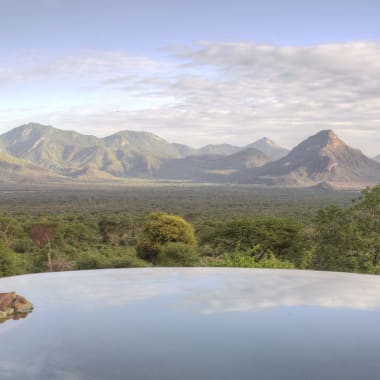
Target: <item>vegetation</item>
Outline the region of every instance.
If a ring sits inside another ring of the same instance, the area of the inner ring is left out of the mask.
[[[341,207],[333,206],[328,207],[319,211],[315,221],[315,230],[314,234],[315,246],[315,251],[312,264],[316,269],[327,270],[345,271],[365,273],[380,273],[380,185],[370,190],[365,190],[354,206],[348,209],[342,209]]]
[[[163,266],[182,266],[187,267],[196,266],[199,262],[199,256],[197,251],[194,245],[186,244],[182,242],[170,242],[162,246],[159,253],[157,257],[157,264]]]
[[[164,213],[150,213],[144,223],[143,229],[139,237],[137,248],[137,253],[140,258],[147,260],[154,263],[161,250],[161,259],[168,259],[167,250],[162,250],[163,246],[168,243],[182,243],[186,245],[192,246],[196,245],[195,233],[193,227],[181,217]],[[180,248],[177,244],[177,248],[182,249],[184,247]]]
[[[183,187],[164,186],[160,188],[121,188],[117,190],[104,189],[94,192],[78,189],[55,193],[47,190],[46,203],[42,206],[41,192],[8,192],[3,190],[0,205],[0,276],[47,271],[152,266],[205,266],[285,268],[328,270],[380,274],[380,186],[366,190],[358,197],[355,193],[288,190],[264,190],[246,187],[221,188]]]
[[[211,239],[211,243],[217,252],[249,252],[249,256],[256,262],[274,257],[285,262],[289,262],[300,268],[304,268],[308,266],[310,259],[310,240],[307,235],[306,230],[306,226],[291,219],[278,217],[262,217],[258,218],[248,218],[240,219],[225,223],[217,229]]]

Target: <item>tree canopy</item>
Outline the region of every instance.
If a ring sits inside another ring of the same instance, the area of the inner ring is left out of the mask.
[[[137,253],[139,257],[149,261],[154,262],[162,247],[164,245],[171,242],[176,243],[176,242],[196,246],[195,232],[192,225],[179,216],[165,213],[150,213],[147,217],[144,223],[142,231],[138,239],[137,248]]]
[[[345,209],[335,206],[331,206],[320,210],[317,215],[315,222],[315,227],[314,238],[316,246],[313,261],[313,266],[317,269],[326,270],[347,271],[369,273],[380,273],[380,185],[370,189],[366,189],[352,207]]]

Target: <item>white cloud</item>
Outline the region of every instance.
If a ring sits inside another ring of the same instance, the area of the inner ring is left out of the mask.
[[[203,42],[193,46],[169,49],[171,56],[164,59],[131,56],[121,52],[86,52],[59,59],[29,63],[21,69],[0,68],[0,83],[9,87],[16,81],[31,81],[45,83],[53,78],[63,78],[65,81],[52,90],[59,92],[61,86],[75,93],[72,106],[57,107],[52,106],[44,113],[33,114],[37,121],[54,124],[58,127],[78,129],[87,133],[108,134],[124,128],[149,130],[173,141],[183,142],[198,146],[206,143],[227,142],[241,144],[266,135],[287,146],[291,146],[321,129],[333,129],[351,145],[364,149],[370,156],[380,152],[377,142],[380,132],[380,42],[362,42],[318,45],[303,47],[281,47],[250,42],[224,43]],[[22,116],[16,120],[22,122],[26,117]],[[42,95],[50,96],[41,89]]]

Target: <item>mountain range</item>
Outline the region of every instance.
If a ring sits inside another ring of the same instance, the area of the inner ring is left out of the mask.
[[[268,138],[264,138],[243,147],[226,144],[210,145],[197,149],[181,144],[171,143],[149,132],[122,131],[103,138],[62,130],[49,126],[31,123],[16,128],[0,136],[0,172],[1,182],[29,182],[94,181],[124,181],[129,178],[147,178],[161,180],[179,180],[203,182],[234,183],[281,186],[293,186],[302,187],[322,184],[339,187],[360,187],[380,183],[380,163],[367,157],[359,151],[348,146],[331,130],[321,131],[305,140],[289,152]]]

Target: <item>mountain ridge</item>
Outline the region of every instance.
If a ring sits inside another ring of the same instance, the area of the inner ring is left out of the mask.
[[[371,185],[380,182],[380,163],[367,157],[359,150],[349,147],[331,130],[323,130],[301,142],[289,152],[271,140],[265,137],[243,147],[234,146],[229,144],[213,144],[197,149],[179,143],[171,143],[153,133],[141,131],[120,131],[103,138],[81,134],[75,131],[67,131],[35,123],[30,123],[11,130],[0,136],[0,151],[4,155],[3,162],[0,156],[0,172],[5,180],[11,176],[16,182],[19,177],[26,181],[28,176],[61,180],[63,178],[88,181],[118,181],[130,178],[146,178],[162,180],[182,180],[200,182],[242,183],[275,186],[295,186],[307,187],[320,186],[324,187],[345,186],[349,187]],[[13,169],[9,168],[10,156],[16,160]],[[13,176],[9,173],[20,173]]]
[[[192,148],[183,144],[171,143],[153,133],[142,131],[120,131],[108,136],[101,138],[90,135],[84,135],[74,131],[62,130],[51,126],[34,123],[28,123],[0,135],[0,147],[12,156],[32,162],[36,165],[64,176],[77,177],[79,173],[86,172],[102,178],[108,175],[119,177],[152,177],[168,159],[178,159],[193,156],[204,156],[212,153],[226,156],[246,149],[246,147],[238,147],[227,144],[208,145],[198,149]]]
[[[234,181],[245,183],[262,183],[272,185],[313,186],[319,183],[333,183],[350,185],[354,183],[365,185],[377,184],[380,180],[380,164],[377,162],[366,157],[360,150],[354,149],[345,144],[332,130],[323,130],[303,141],[290,151],[289,154],[279,160],[267,164],[262,167],[239,173],[236,177]]]

